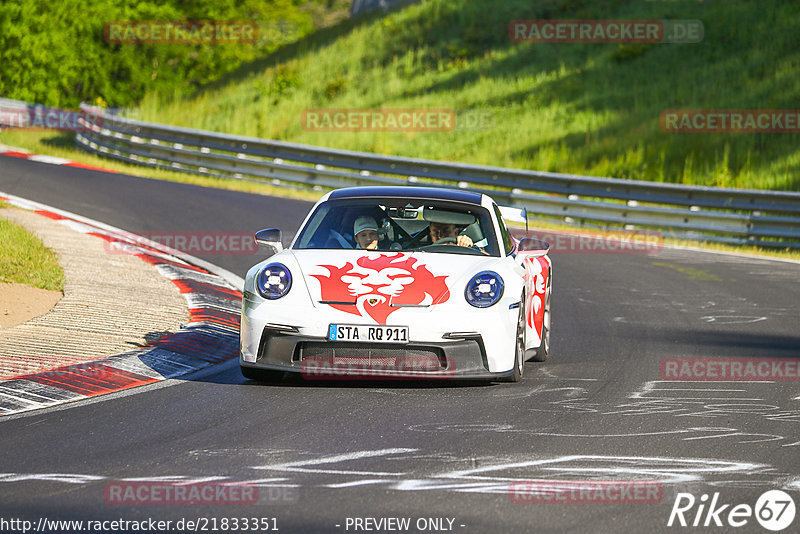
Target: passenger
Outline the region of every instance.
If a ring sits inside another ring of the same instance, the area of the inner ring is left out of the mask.
[[[376,250],[378,246],[379,235],[378,230],[378,226],[373,217],[367,216],[360,216],[355,220],[354,227],[354,236],[357,244],[357,248],[368,250]]]

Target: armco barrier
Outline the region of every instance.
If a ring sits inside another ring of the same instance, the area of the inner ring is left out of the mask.
[[[693,186],[553,173],[391,156],[303,145],[144,122],[125,118],[85,105],[81,108],[100,117],[99,125],[88,124],[76,133],[76,143],[89,151],[129,162],[210,176],[262,182],[291,187],[335,188],[356,185],[414,184],[462,188],[489,193],[501,204],[526,207],[533,216],[582,225],[664,230],[671,236],[739,244],[800,248],[800,193]]]

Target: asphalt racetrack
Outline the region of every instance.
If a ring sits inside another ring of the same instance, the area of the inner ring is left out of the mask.
[[[656,254],[552,253],[554,276],[550,361],[526,364],[524,380],[517,384],[325,383],[286,379],[264,384],[243,379],[235,360],[192,376],[59,408],[0,418],[0,518],[45,519],[200,521],[209,532],[234,532],[232,518],[259,518],[259,531],[302,532],[660,532],[702,529],[667,525],[679,494],[691,494],[697,502],[683,514],[689,526],[705,503],[697,524],[723,522],[713,531],[766,532],[753,515],[737,530],[728,524],[730,510],[741,503],[754,507],[760,495],[769,490],[785,490],[800,504],[800,390],[798,379],[749,381],[662,380],[662,371],[671,358],[771,358],[795,370],[800,353],[800,264],[668,248]],[[0,157],[0,190],[138,233],[173,232],[251,232],[277,226],[292,237],[311,203],[218,190]],[[109,501],[108,489],[125,478],[238,483],[258,488],[258,502],[208,505],[119,505]],[[570,494],[563,481],[589,480],[656,486],[659,492],[644,500],[631,493],[625,503],[609,491],[599,496]],[[242,277],[260,255],[200,255]],[[713,519],[706,516],[711,500],[728,507]],[[799,517],[787,531],[797,530]]]

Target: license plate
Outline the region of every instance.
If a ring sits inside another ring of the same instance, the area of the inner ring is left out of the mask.
[[[380,343],[409,343],[408,326],[355,325],[330,324],[329,329],[328,340],[333,341],[346,341]]]

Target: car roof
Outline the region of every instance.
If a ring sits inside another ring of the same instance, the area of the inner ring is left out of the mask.
[[[482,194],[478,193],[454,189],[431,187],[405,186],[363,186],[346,188],[335,190],[330,193],[329,200],[338,199],[373,197],[417,198],[453,201],[478,205],[482,204]]]

